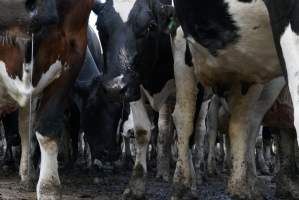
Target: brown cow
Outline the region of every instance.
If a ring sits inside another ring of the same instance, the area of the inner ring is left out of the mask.
[[[61,199],[60,182],[58,174],[58,166],[57,162],[58,144],[63,125],[63,118],[64,108],[68,93],[82,65],[84,59],[87,42],[87,30],[89,13],[93,5],[93,0],[57,0],[52,4],[47,1],[44,4],[46,8],[52,9],[53,14],[56,7],[58,16],[48,19],[46,13],[46,9],[42,9],[32,22],[41,24],[46,18],[51,23],[57,21],[57,23],[51,25],[38,27],[34,26],[32,30],[35,32],[34,39],[34,59],[30,58],[30,46],[24,42],[24,45],[19,45],[18,40],[23,41],[29,37],[10,37],[5,43],[0,45],[0,108],[0,112],[9,112],[14,109],[19,105],[23,106],[27,105],[31,95],[34,95],[34,99],[38,106],[34,110],[35,115],[34,120],[34,128],[41,150],[41,164],[40,175],[37,187],[37,199]],[[26,177],[26,168],[24,155],[28,152],[28,148],[26,140],[28,135],[21,124],[22,148],[23,152],[20,170],[22,178]],[[31,71],[34,75],[31,83]],[[28,120],[22,119],[23,124]],[[24,59],[27,63],[23,64]],[[20,33],[19,28],[17,32]]]

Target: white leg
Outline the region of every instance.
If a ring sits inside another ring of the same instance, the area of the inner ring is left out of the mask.
[[[39,180],[37,186],[37,199],[40,200],[60,200],[61,198],[61,186],[59,177],[58,172],[58,163],[57,159],[58,153],[58,139],[55,139],[44,136],[37,132],[36,134],[39,144],[41,151],[41,163]]]
[[[294,32],[291,27],[289,24],[282,36],[280,41],[283,54],[287,70],[289,88],[294,108],[294,123],[297,133],[299,133],[299,35]],[[299,134],[297,134],[297,141],[299,145]]]
[[[190,165],[192,161],[189,155],[189,139],[193,132],[194,124],[194,118],[196,106],[196,99],[198,91],[193,67],[186,66],[184,57],[186,48],[186,41],[178,36],[173,42],[174,60],[174,64],[177,93],[176,94],[176,103],[175,110],[173,114],[173,117],[177,132],[178,138],[178,158],[175,171],[173,184],[174,186],[172,200],[178,200],[182,198],[191,188],[192,182],[191,166]]]
[[[150,120],[145,107],[144,103],[142,99],[138,101],[130,103],[132,113],[133,117],[136,141],[136,156],[135,163],[132,176],[129,184],[129,188],[125,190],[124,195],[124,199],[140,199],[144,197],[145,193],[145,181],[147,170],[147,166],[146,159],[148,144],[150,140],[151,134],[151,125]]]

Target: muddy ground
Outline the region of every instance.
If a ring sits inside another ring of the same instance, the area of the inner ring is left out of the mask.
[[[129,180],[129,172],[111,172],[113,171],[102,173],[100,177],[95,179],[95,175],[85,170],[75,169],[77,170],[68,170],[68,172],[61,172],[61,179],[63,186],[63,200],[122,200],[121,196]],[[0,200],[36,200],[34,192],[25,191],[19,183],[19,178],[16,172],[12,173],[1,173],[0,178]],[[221,178],[210,178],[204,183],[198,187],[198,191],[199,195],[198,199],[203,200],[233,200],[227,196],[225,192],[225,183],[227,179],[226,175],[222,173]],[[170,199],[171,188],[171,184],[156,180],[154,177],[154,171],[150,171],[148,177],[147,192],[146,196],[148,200],[166,200]],[[264,193],[266,197],[265,199],[274,200],[279,200],[273,196],[275,188],[274,184],[271,182],[271,178],[267,177],[260,177],[269,187]]]

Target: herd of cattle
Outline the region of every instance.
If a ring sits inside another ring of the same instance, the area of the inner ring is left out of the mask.
[[[72,143],[73,162],[77,156],[82,139],[89,148],[92,161],[117,161],[123,151],[127,159],[134,155],[134,167],[128,188],[124,192],[124,199],[144,199],[148,151],[157,152],[157,177],[168,181],[170,177],[170,162],[175,156],[176,167],[174,172],[172,200],[179,200],[188,194],[195,198],[197,192],[196,183],[205,170],[212,175],[216,170],[216,160],[221,160],[230,173],[226,191],[232,196],[242,199],[262,199],[262,193],[258,187],[258,174],[276,174],[277,194],[293,199],[299,199],[299,180],[297,176],[296,155],[299,125],[299,1],[294,0],[96,0],[0,0],[0,114],[6,138],[6,160],[11,159],[11,147],[21,142],[21,158],[19,170],[21,181],[27,185],[33,184],[35,171],[39,168],[39,175],[36,191],[38,200],[55,200],[62,199],[58,157],[62,139]],[[89,26],[89,18],[91,11],[97,16],[96,33]],[[35,156],[36,144],[40,152],[40,160],[37,165]],[[130,153],[130,146],[135,146],[135,151]],[[271,161],[274,153],[277,161]],[[158,127],[156,133],[153,127]]]

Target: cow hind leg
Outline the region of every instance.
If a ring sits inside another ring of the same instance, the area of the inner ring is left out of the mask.
[[[231,116],[229,128],[229,132],[231,145],[232,165],[232,169],[231,174],[229,178],[228,185],[228,192],[231,196],[236,197],[240,199],[258,199],[262,198],[260,195],[259,190],[257,190],[256,179],[255,164],[253,156],[254,154],[254,150],[255,138],[249,135],[253,134],[250,129],[251,112],[259,96],[260,96],[261,88],[258,84],[257,86],[251,86],[249,90],[245,96],[241,95],[240,91],[240,87],[233,88],[234,90],[231,103],[233,107],[231,112]]]
[[[218,98],[215,94],[212,99],[210,104],[209,109],[207,116],[207,130],[209,145],[208,157],[207,161],[207,165],[208,175],[211,176],[215,175],[217,174],[216,165],[216,151],[215,153],[216,146],[216,142],[218,130],[218,121],[219,103],[219,96]]]
[[[285,84],[284,79],[280,77],[271,81],[265,85],[254,85],[249,88],[245,95],[240,93],[241,87],[234,88],[233,95],[231,100],[232,108],[229,131],[231,145],[232,163],[233,161],[232,173],[229,179],[228,186],[228,191],[232,196],[236,196],[242,199],[264,199],[260,190],[266,185],[261,185],[256,176],[255,155],[254,148],[257,135],[263,118],[266,112],[268,111],[275,101]]]
[[[277,174],[275,179],[276,181],[276,195],[283,198],[290,199],[299,199],[299,177],[298,177],[296,164],[295,157],[295,147],[296,135],[294,131],[290,129],[280,129],[279,133],[278,150],[279,157],[280,163],[280,169]]]
[[[44,136],[37,132],[36,134],[41,151],[41,158],[40,173],[39,180],[37,186],[37,199],[40,200],[60,200],[61,198],[61,188],[60,181],[58,173],[58,163],[57,159],[58,153],[58,144],[59,142],[57,138],[52,138],[45,136]]]
[[[129,183],[129,187],[125,190],[123,195],[125,200],[136,200],[145,199],[145,182],[147,171],[147,158],[146,160],[148,145],[150,140],[151,132],[151,126],[150,122],[143,100],[141,100],[134,102],[130,104],[133,116],[136,142],[136,157],[132,175]]]
[[[164,104],[160,110],[159,113],[159,122],[158,120],[159,129],[158,142],[157,146],[158,150],[157,167],[157,173],[156,177],[158,178],[162,178],[164,181],[168,182],[170,177],[170,169],[171,149],[171,141],[172,137],[173,129],[171,129],[172,124],[171,113],[171,105],[165,104]]]
[[[24,107],[26,108],[21,108],[19,111],[19,132],[21,140],[21,157],[19,170],[19,174],[21,178],[21,184],[25,190],[29,191],[33,191],[35,187],[35,184],[36,174],[33,162],[34,147],[35,147],[33,138],[31,136],[34,134],[31,134],[30,137],[28,133],[29,129],[28,124],[29,126],[29,112],[28,107]],[[31,142],[28,141],[30,140]]]

